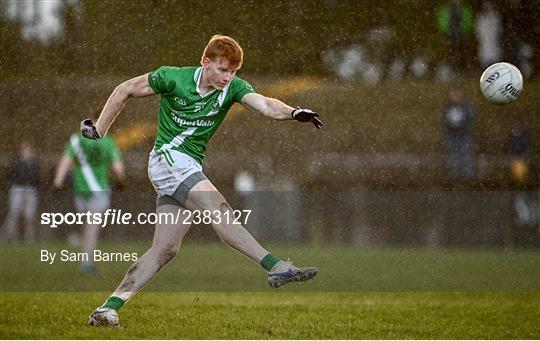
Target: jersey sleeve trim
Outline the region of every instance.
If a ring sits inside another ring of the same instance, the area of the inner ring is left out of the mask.
[[[249,83],[244,80],[240,78],[236,78],[235,80],[237,80],[235,88],[235,93],[233,98],[235,102],[241,103],[242,98],[247,94],[252,93],[257,93],[254,89]]]
[[[158,71],[153,71],[153,72],[149,72],[147,77],[148,83],[151,89],[157,94],[161,93],[160,92],[153,83],[153,80],[152,82],[151,77],[152,73]]]
[[[172,93],[174,90],[176,85],[175,78],[175,71],[179,68],[167,66],[162,66],[157,69],[153,71],[148,74],[148,80],[149,86],[153,89],[155,93],[164,94],[166,95]]]

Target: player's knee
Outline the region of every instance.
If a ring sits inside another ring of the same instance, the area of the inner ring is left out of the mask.
[[[218,201],[216,206],[214,206],[213,211],[219,211],[221,219],[217,222],[212,223],[214,227],[221,226],[225,226],[229,225],[229,223],[233,218],[233,210],[232,208],[224,198],[223,199]],[[219,236],[219,231],[218,234]]]
[[[221,200],[219,204],[219,212],[220,210],[221,214],[225,214],[227,212],[231,213],[233,210],[232,208],[226,200]]]

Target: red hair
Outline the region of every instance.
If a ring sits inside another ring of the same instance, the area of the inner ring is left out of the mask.
[[[201,58],[201,66],[205,57],[206,58],[213,59],[217,57],[221,57],[229,61],[231,67],[237,69],[241,68],[243,61],[243,51],[241,47],[236,40],[228,36],[220,35],[214,35],[210,40],[205,48]]]

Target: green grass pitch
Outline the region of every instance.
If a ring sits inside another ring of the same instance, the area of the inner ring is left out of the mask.
[[[295,283],[276,291],[266,287],[264,272],[236,253],[221,244],[200,244],[187,241],[176,259],[144,290],[120,310],[121,329],[93,328],[86,325],[87,316],[97,306],[101,304],[125,273],[130,263],[103,263],[97,276],[79,274],[77,263],[56,263],[49,266],[39,262],[39,249],[44,248],[57,251],[67,247],[59,243],[50,243],[38,246],[0,245],[0,339],[77,339],[81,338],[114,339],[172,338],[217,339],[377,339],[381,338],[394,339],[538,339],[540,335],[540,252],[531,250],[509,251],[489,249],[464,249],[434,250],[407,248],[356,248],[333,246],[269,246],[278,255],[284,257],[291,255],[300,264],[320,266],[321,273],[313,282],[301,285]],[[148,243],[126,242],[116,245],[108,241],[100,246],[105,250],[143,253]]]

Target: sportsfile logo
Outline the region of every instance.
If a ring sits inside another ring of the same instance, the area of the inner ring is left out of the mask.
[[[227,210],[223,211],[217,210],[179,210],[175,213],[143,213],[133,214],[122,210],[109,209],[104,212],[90,213],[92,212],[60,213],[45,212],[41,214],[41,219],[40,224],[49,226],[51,228],[56,228],[63,225],[83,225],[85,224],[98,225],[103,228],[109,225],[144,225],[148,224],[152,225],[159,224],[205,224],[209,225],[222,224],[232,225],[239,224],[246,224],[251,213],[251,210]]]
[[[75,213],[71,212],[65,213],[59,213],[45,212],[41,213],[41,217],[40,225],[46,225],[52,228],[56,228],[62,225],[82,225],[86,224],[99,225],[103,228],[110,224],[129,224],[133,216],[130,212],[122,212],[122,210],[108,209],[104,212],[92,213],[88,211],[84,213],[80,212]]]

